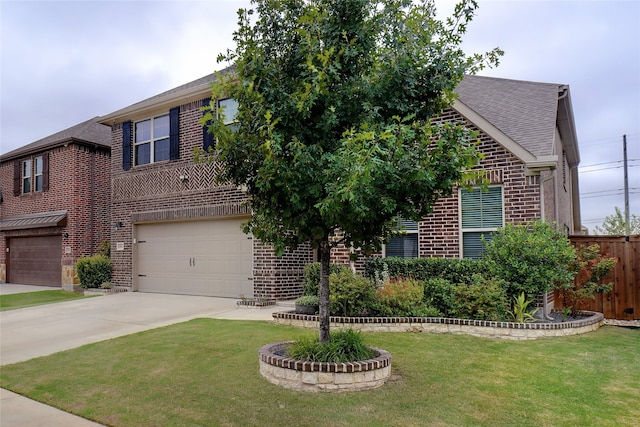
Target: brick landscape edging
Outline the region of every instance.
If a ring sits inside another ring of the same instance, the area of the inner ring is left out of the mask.
[[[361,361],[341,363],[334,363],[302,361],[288,358],[282,355],[285,347],[294,341],[267,344],[259,349],[260,374],[272,383],[291,389],[316,392],[321,391],[328,392],[357,391],[370,390],[382,386],[391,373],[391,354],[383,349],[372,348],[378,355],[372,359]]]
[[[604,322],[604,317],[602,313],[582,311],[589,316],[579,320],[558,323],[542,322],[530,322],[524,323],[429,317],[330,317],[330,327],[341,329],[350,328],[356,330],[368,332],[424,332],[466,334],[484,337],[493,337],[518,340],[560,336],[577,335],[598,329]],[[297,314],[293,311],[273,313],[274,323],[307,328],[318,328],[318,316]]]

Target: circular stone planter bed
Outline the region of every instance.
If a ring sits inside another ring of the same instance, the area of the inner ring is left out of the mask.
[[[410,317],[330,317],[330,327],[344,329],[349,328],[365,332],[423,332],[465,334],[483,337],[494,337],[498,338],[520,340],[573,335],[581,334],[596,330],[604,323],[603,313],[583,311],[586,317],[566,322],[533,322],[523,323],[428,317],[424,318]],[[286,325],[318,329],[318,316],[297,314],[293,311],[273,313],[275,323]]]
[[[312,362],[290,359],[284,356],[285,347],[294,341],[267,344],[259,349],[260,374],[272,383],[290,389],[315,392],[338,392],[371,390],[380,387],[391,374],[391,354],[383,349],[371,348],[379,355],[373,359],[355,362],[341,363]]]

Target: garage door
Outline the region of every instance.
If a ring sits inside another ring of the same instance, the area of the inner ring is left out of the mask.
[[[245,219],[226,219],[222,220],[151,224],[144,224],[136,226],[137,241],[134,262],[134,276],[136,276],[138,290],[142,292],[153,292],[228,297],[253,296],[252,267],[252,239],[241,231],[240,225]]]
[[[62,240],[61,236],[38,236],[36,237],[27,237],[13,238],[9,239],[9,252],[8,281],[12,283],[51,286],[61,286],[61,277],[62,273],[61,260],[61,254]]]

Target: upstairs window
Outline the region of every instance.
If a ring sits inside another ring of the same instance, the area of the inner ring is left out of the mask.
[[[218,113],[220,118],[220,113],[224,114],[224,125],[229,126],[236,131],[238,126],[236,118],[238,113],[238,103],[235,99],[229,98],[218,100]]]
[[[416,221],[403,219],[399,219],[397,228],[405,233],[399,236],[393,237],[387,245],[385,245],[385,257],[418,258],[418,222]]]
[[[169,115],[168,114],[137,122],[135,124],[135,130],[134,157],[136,166],[146,164],[169,160],[170,156],[170,143],[169,139],[170,125]]]
[[[460,198],[462,246],[461,250],[463,258],[480,258],[484,249],[482,238],[484,236],[485,241],[490,241],[492,233],[498,228],[503,226],[503,199],[501,186],[493,186],[488,188],[486,192],[479,188],[474,188],[471,192],[464,189],[460,189]]]
[[[32,161],[33,160],[29,159],[22,162],[22,194],[26,194],[31,192],[31,188],[32,166]]]
[[[39,156],[34,158],[34,191],[39,192],[43,191],[43,157]]]

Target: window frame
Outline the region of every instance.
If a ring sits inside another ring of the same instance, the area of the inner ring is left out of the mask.
[[[32,193],[32,180],[33,158],[22,160],[21,165],[21,194],[28,194]]]
[[[171,132],[170,113],[165,113],[133,122],[133,142],[132,146],[133,156],[133,165],[134,167],[147,165],[162,162],[169,161],[171,158],[170,138]],[[167,147],[167,157],[157,161],[155,153],[157,143],[166,140]],[[155,135],[155,120],[166,118],[167,122],[167,133],[160,136]],[[149,138],[141,141],[138,140],[138,126],[145,122],[149,122]],[[149,146],[149,161],[144,163],[139,163],[138,147],[142,146],[148,144]]]
[[[216,105],[216,113],[219,119],[222,117],[220,117],[221,107],[224,107],[223,102],[226,101],[233,101],[235,104],[235,113],[231,119],[228,119],[225,115],[224,125],[228,127],[232,127],[238,123],[237,117],[239,104],[238,101],[230,97],[226,98],[221,98],[217,100]]]
[[[405,237],[410,236],[416,236],[416,252],[415,256],[402,256],[402,258],[408,259],[419,258],[419,227],[420,221],[406,220],[408,219],[400,218],[398,220],[398,225],[397,229],[399,229],[407,223],[415,223],[415,229],[410,229],[406,227],[402,230],[404,234],[392,237],[392,239],[400,239],[404,240]],[[396,255],[387,255],[387,245],[383,245],[382,250],[382,257],[384,258]]]
[[[44,187],[44,160],[43,156],[37,156],[33,158],[33,188],[32,186],[33,192],[42,192]],[[40,165],[40,171],[38,174],[38,162]],[[39,185],[37,184],[39,180]]]
[[[489,185],[486,192],[480,187],[473,187],[471,192],[480,191],[480,196],[488,193],[492,188],[500,188],[500,208],[501,222],[499,226],[464,227],[463,194],[470,194],[462,187],[458,189],[459,228],[459,258],[465,258],[465,251],[464,242],[465,234],[470,233],[475,233],[490,234],[494,232],[500,227],[504,227],[505,221],[505,201],[504,186],[501,184],[497,184],[493,185]],[[480,215],[480,220],[482,220],[484,216],[481,210]],[[475,258],[473,257],[467,256],[466,258]]]

